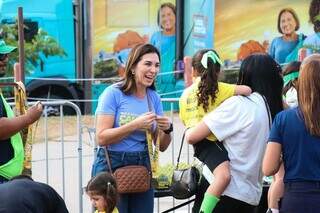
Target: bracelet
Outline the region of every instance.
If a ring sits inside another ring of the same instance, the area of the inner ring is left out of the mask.
[[[173,125],[174,124],[170,123],[170,127],[166,130],[164,130],[162,131],[166,134],[170,134],[173,130]]]

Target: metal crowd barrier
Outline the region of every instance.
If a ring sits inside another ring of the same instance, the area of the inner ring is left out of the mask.
[[[80,109],[77,105],[69,101],[49,101],[42,103],[44,107],[44,113],[35,131],[35,143],[33,146],[32,175],[35,180],[49,184],[63,197],[70,212],[77,212],[82,213],[91,211],[91,204],[84,192],[84,187],[90,178],[90,171],[94,156],[97,149],[95,139],[95,128],[85,126],[81,121],[82,118]],[[166,113],[171,119],[174,124],[174,130],[172,134],[172,140],[171,144],[166,151],[160,154],[160,165],[171,163],[175,165],[184,128],[173,106],[178,100],[178,98],[165,98],[161,101],[171,103],[171,110]],[[160,197],[156,192],[154,212],[168,212],[175,208],[183,209],[186,213],[191,211],[190,205],[179,208],[186,200],[176,200],[168,193],[162,193]],[[188,146],[184,146],[181,158],[182,162],[189,162],[193,150]],[[75,112],[75,116],[71,116],[67,117],[63,112],[65,107],[72,108]],[[50,116],[48,113],[52,107],[59,108],[59,116]],[[73,120],[71,124],[69,120]]]
[[[83,160],[82,151],[82,138],[81,111],[77,105],[69,101],[50,101],[42,103],[44,107],[44,112],[35,128],[33,129],[34,133],[35,144],[33,145],[32,174],[34,180],[46,183],[52,186],[62,197],[65,201],[70,212],[76,212],[83,213],[83,168],[82,164]],[[63,110],[66,107],[72,108],[75,111],[74,122],[66,124],[65,117]],[[51,107],[59,108],[59,116],[48,116],[48,112]],[[75,195],[79,195],[77,199],[75,199]],[[71,132],[64,132],[67,130]]]

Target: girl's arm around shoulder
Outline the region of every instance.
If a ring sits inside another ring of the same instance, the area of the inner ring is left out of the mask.
[[[252,92],[251,88],[249,86],[243,85],[236,85],[235,88],[234,95],[242,95],[249,96]]]
[[[195,126],[196,127],[191,128],[186,131],[185,136],[187,143],[191,144],[195,144],[207,137],[211,134],[211,132],[207,125],[206,125],[204,121],[202,121]]]

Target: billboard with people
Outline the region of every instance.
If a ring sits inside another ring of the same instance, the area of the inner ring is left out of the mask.
[[[299,29],[295,28],[293,40],[298,39],[300,32],[305,35],[309,35],[313,33],[313,27],[309,20],[309,7],[310,1],[304,0],[280,0],[276,1],[262,0],[241,0],[243,1],[231,0],[226,1],[220,0],[216,0],[215,10],[215,19],[214,46],[224,60],[226,65],[233,65],[238,61],[243,59],[248,53],[253,51],[258,52],[267,52],[272,43],[275,38],[283,36],[286,33],[279,31],[278,22],[279,13],[282,9],[289,8],[293,10],[299,22]],[[277,62],[284,63],[284,60],[281,59]]]
[[[177,79],[175,73],[175,69],[176,57],[175,53],[176,45],[176,8],[174,0],[123,0],[119,1],[111,0],[94,0],[93,27],[93,63],[94,65],[93,78],[117,78],[124,75],[126,62],[131,49],[137,44],[150,43],[157,47],[161,55],[161,61],[160,72],[157,77],[156,82],[156,87],[161,97],[165,98],[172,97],[179,97],[184,87],[183,80]],[[169,104],[166,108],[170,108]],[[180,90],[180,93],[175,92]]]

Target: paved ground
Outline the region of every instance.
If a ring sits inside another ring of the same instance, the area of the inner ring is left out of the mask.
[[[50,141],[47,146],[45,143],[38,143],[33,146],[33,178],[38,181],[48,183],[56,189],[65,200],[68,208],[71,213],[75,213],[79,212],[79,169],[77,136],[69,136],[64,138],[64,148],[58,138],[57,141]],[[172,144],[166,152],[160,154],[160,164],[176,161],[182,135],[184,128],[176,114],[173,118],[174,126],[174,139]],[[82,177],[82,186],[84,187],[90,178],[90,172],[93,159],[93,142],[88,133],[84,132],[82,139],[83,140]],[[155,212],[162,212],[185,201],[174,200],[170,197],[164,197],[166,198],[155,199]],[[82,195],[83,201],[83,212],[87,213],[91,211],[91,204],[86,195]],[[192,157],[192,147],[185,145],[182,154],[182,161],[186,162],[188,157],[187,153],[189,152],[190,160]],[[184,207],[174,212],[188,212],[188,207]],[[62,164],[62,149],[64,154],[64,170]],[[46,147],[48,148],[48,161],[46,161]],[[58,126],[57,129],[52,129],[48,131],[55,131],[59,129]],[[48,167],[46,166],[48,162]]]

